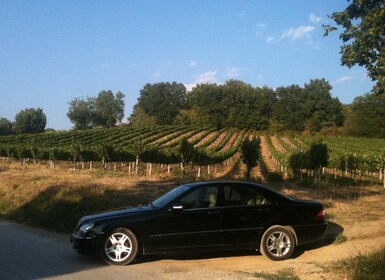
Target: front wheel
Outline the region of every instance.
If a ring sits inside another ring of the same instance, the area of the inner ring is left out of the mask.
[[[133,232],[127,229],[123,228],[118,228],[109,234],[105,240],[102,247],[101,255],[104,261],[109,264],[116,265],[126,265],[132,262],[135,258],[138,252],[138,242],[136,237]]]
[[[284,227],[280,226],[273,226],[268,229],[263,235],[261,241],[260,250],[262,254],[270,259],[275,261],[279,261],[287,259],[291,256],[294,251],[295,245],[295,240],[293,234],[289,230]]]

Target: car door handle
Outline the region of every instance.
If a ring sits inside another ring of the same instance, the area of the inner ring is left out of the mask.
[[[215,215],[220,213],[218,210],[216,211],[210,211],[209,210],[208,215]]]

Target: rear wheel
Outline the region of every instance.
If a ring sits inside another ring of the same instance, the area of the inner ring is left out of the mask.
[[[290,257],[294,251],[295,247],[295,240],[293,234],[287,228],[280,226],[271,226],[263,235],[261,241],[260,250],[262,254],[272,260],[277,261],[284,260],[290,258]]]
[[[125,228],[118,228],[109,234],[105,240],[103,244],[101,255],[104,261],[109,264],[116,265],[126,265],[132,262],[135,258],[138,252],[138,242],[136,237],[133,232]]]

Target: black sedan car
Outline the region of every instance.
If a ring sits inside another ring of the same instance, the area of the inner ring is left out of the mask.
[[[327,227],[324,209],[321,203],[312,201],[303,201],[295,200],[257,184],[245,182],[203,182],[181,185],[149,204],[142,206],[117,210],[82,217],[70,239],[76,252],[83,254],[99,254],[108,264],[125,265],[131,263],[140,254],[146,255],[164,253],[168,251],[186,250],[231,249],[239,250],[244,249],[259,250],[264,255],[272,260],[284,260],[291,256],[296,246],[316,240],[322,237]]]

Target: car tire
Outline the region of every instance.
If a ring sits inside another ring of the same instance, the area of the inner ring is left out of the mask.
[[[114,265],[126,265],[132,262],[136,257],[138,253],[138,240],[133,232],[125,228],[118,228],[111,232],[106,238],[103,243],[101,250],[101,255],[104,261],[109,264]]]
[[[260,246],[260,250],[263,255],[268,258],[272,260],[277,261],[285,260],[291,257],[294,251],[295,247],[295,239],[292,232],[286,228],[281,226],[273,226],[266,230],[262,237]]]

